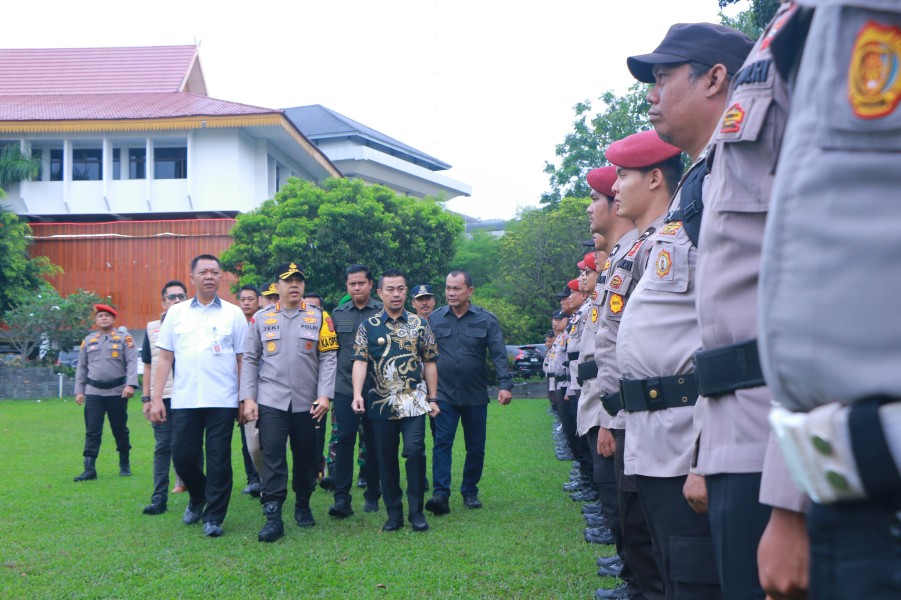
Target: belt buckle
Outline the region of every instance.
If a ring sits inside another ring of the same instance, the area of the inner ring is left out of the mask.
[[[654,377],[643,380],[642,384],[644,391],[645,400],[649,411],[655,411],[665,408],[665,404],[661,382],[659,377]]]

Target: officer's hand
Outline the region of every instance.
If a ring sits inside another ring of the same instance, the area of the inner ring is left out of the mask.
[[[239,405],[238,417],[239,423],[243,425],[245,423],[255,421],[258,419],[258,406],[254,399],[248,398],[242,401]]]
[[[704,477],[690,472],[683,487],[683,494],[691,508],[698,514],[706,514],[708,510],[706,483]]]
[[[616,441],[611,431],[602,427],[598,429],[597,452],[602,456],[608,458],[613,456],[616,449]]]
[[[507,390],[499,390],[497,400],[500,405],[507,405],[511,402],[512,398],[512,392]]]
[[[429,416],[433,418],[440,414],[441,410],[436,402],[429,402],[430,411],[429,412]]]
[[[165,407],[161,399],[159,400],[153,399],[150,404],[150,416],[149,418],[152,423],[158,424],[166,422],[167,415]]]
[[[316,421],[320,421],[324,418],[328,411],[330,407],[330,403],[328,397],[321,397],[316,400],[311,411],[311,415]]]
[[[125,386],[122,392],[121,397],[124,398],[130,398],[134,396],[135,391],[134,387],[130,386]]]
[[[352,408],[355,413],[359,414],[363,414],[365,411],[365,407],[363,399],[361,395],[355,395],[352,404]]]
[[[75,399],[76,404],[79,405],[83,405],[83,404],[85,400],[85,395],[83,394],[76,394]]]
[[[806,528],[806,518],[804,514],[783,509],[773,508],[770,519],[759,544],[757,553],[759,578],[768,600],[795,600],[807,598],[808,580],[809,546]]]
[[[142,405],[142,413],[145,418],[149,421],[150,421],[150,417],[151,403],[149,402],[143,402]]]

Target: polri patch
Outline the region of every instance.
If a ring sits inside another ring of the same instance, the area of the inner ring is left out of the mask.
[[[722,122],[720,133],[725,133],[734,134],[740,132],[743,123],[745,118],[745,111],[739,103],[734,103],[725,111]]]
[[[623,297],[619,294],[611,294],[609,304],[610,311],[615,314],[619,313],[623,310],[624,304]]]
[[[672,264],[672,258],[670,254],[667,250],[662,250],[657,257],[655,261],[656,274],[661,278],[666,277],[671,272]]]
[[[682,221],[673,221],[668,223],[660,230],[659,235],[664,236],[674,236],[682,227]]]
[[[619,290],[623,282],[623,277],[616,273],[610,281],[610,288],[614,290]]]
[[[901,28],[881,25],[871,19],[859,31],[852,51],[848,74],[848,94],[852,110],[857,117],[864,119],[877,119],[892,114],[901,99]]]

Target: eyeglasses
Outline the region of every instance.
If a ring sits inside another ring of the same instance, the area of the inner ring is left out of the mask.
[[[165,299],[170,300],[184,300],[187,298],[186,294],[181,293],[183,294],[170,294],[165,297]]]

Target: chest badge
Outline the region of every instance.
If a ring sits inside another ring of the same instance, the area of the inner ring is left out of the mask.
[[[112,351],[111,355],[113,358],[117,358],[119,355],[120,354],[116,351]]]
[[[273,353],[276,349],[276,343],[272,341],[269,341],[267,345],[267,351],[271,353],[272,351]]]
[[[849,101],[855,115],[864,119],[877,119],[893,113],[901,98],[901,32],[900,28],[881,25],[871,20],[862,27],[858,34],[852,51],[848,74],[848,85]]]
[[[278,323],[278,320],[273,318],[269,319],[266,319],[263,324],[270,325]]]
[[[624,305],[623,297],[618,294],[612,294],[610,298],[609,307],[611,312],[615,314],[622,312]]]

